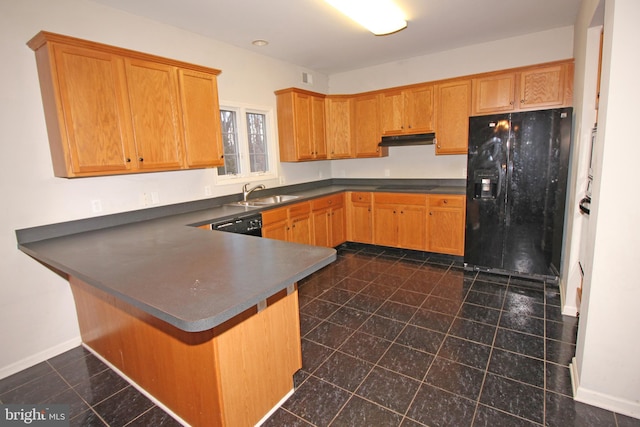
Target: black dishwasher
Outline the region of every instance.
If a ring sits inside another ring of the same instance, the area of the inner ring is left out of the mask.
[[[243,217],[238,217],[231,219],[210,224],[212,230],[229,232],[257,236],[262,236],[262,222],[261,213]]]

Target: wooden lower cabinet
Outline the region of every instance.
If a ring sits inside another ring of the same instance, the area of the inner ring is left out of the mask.
[[[426,213],[427,201],[427,195],[388,193],[374,193],[373,200],[373,243],[379,245],[406,248],[406,249],[427,250],[426,239],[427,217]]]
[[[459,195],[430,195],[429,200],[428,237],[428,251],[461,256],[464,255],[465,217],[465,196]]]
[[[263,223],[262,232],[262,237],[292,242],[308,244],[312,244],[312,229],[311,206],[310,202],[304,202],[269,210],[262,213],[262,219]]]
[[[70,282],[75,302],[83,342],[192,426],[253,426],[293,389],[293,374],[302,367],[297,290],[289,294],[284,291],[269,299],[269,306],[259,312],[253,307],[219,326],[202,332],[186,332],[140,310],[135,307],[72,276]]]
[[[373,236],[372,193],[366,192],[347,192],[347,240],[353,242],[370,244],[373,243]]]
[[[346,217],[346,213],[344,199],[344,193],[320,198],[312,201],[313,244],[317,246],[336,247],[346,241]]]

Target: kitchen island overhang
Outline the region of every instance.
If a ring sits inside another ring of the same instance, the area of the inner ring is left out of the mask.
[[[20,249],[39,261],[68,275],[74,297],[83,342],[181,418],[193,425],[253,425],[293,389],[293,375],[301,366],[300,331],[296,282],[334,261],[337,257],[334,249],[297,244],[250,236],[203,230],[175,223],[176,218],[149,221],[20,244]]]

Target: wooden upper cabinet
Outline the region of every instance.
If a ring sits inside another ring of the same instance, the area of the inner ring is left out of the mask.
[[[220,124],[220,120],[211,120],[211,117],[219,116],[219,104],[216,77],[210,74],[190,70],[178,69],[180,95],[181,99],[186,162],[187,167],[215,167],[224,165],[224,154]]]
[[[434,128],[434,87],[430,84],[397,89],[385,90],[379,95],[380,99],[380,114],[381,130],[383,135],[390,135],[424,133],[433,132]]]
[[[325,96],[320,94],[299,89],[293,88],[276,92],[277,106],[279,144],[280,148],[280,160],[285,162],[326,159],[327,155],[325,127]]]
[[[325,101],[326,109],[326,135],[327,147],[329,154],[329,158],[336,159],[353,157],[352,130],[352,98],[349,96],[334,96],[328,95]]]
[[[180,121],[180,113],[178,107],[177,72],[175,67],[162,64],[134,59],[125,59],[126,73],[136,152],[135,158],[138,168],[153,170],[180,169],[182,162],[182,145]]]
[[[356,96],[353,101],[354,121],[353,137],[355,145],[355,157],[379,157],[388,155],[388,147],[379,147],[378,145],[381,139],[380,120],[380,107],[379,96],[375,93]]]
[[[572,105],[573,79],[573,61],[562,61],[541,65],[521,68],[502,73],[491,73],[473,79],[473,90],[472,115],[480,115],[514,111],[520,111],[562,107]]]
[[[436,154],[465,154],[468,150],[468,120],[470,111],[471,93],[471,80],[465,79],[458,79],[437,85],[437,109],[436,146],[435,150]]]
[[[216,77],[220,71],[102,44],[41,31],[27,43],[35,51],[55,176],[76,177],[180,169],[191,167],[215,166],[201,161],[201,157],[206,150],[197,146],[204,143],[198,134],[220,129]],[[199,89],[194,89],[186,79],[179,80],[179,73],[196,71],[209,77],[209,97],[215,97],[215,102],[209,104],[207,114],[193,111],[201,107]],[[185,152],[192,154],[192,162],[185,161]]]

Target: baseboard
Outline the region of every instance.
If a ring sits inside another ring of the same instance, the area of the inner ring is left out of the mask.
[[[573,317],[577,317],[578,313],[578,309],[576,305],[568,305],[565,299],[566,299],[567,286],[564,279],[559,279],[559,286],[561,301],[562,314]]]
[[[573,400],[608,410],[634,418],[640,418],[640,402],[623,399],[608,395],[582,387],[580,384],[575,356],[569,366],[570,370],[574,399]]]
[[[23,370],[31,367],[35,365],[74,348],[81,345],[81,337],[78,336],[70,340],[47,349],[34,355],[28,357],[10,365],[0,369],[0,379],[8,377]]]

